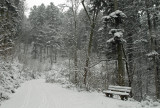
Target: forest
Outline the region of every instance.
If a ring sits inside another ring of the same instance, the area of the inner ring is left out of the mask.
[[[27,8],[26,3],[27,0],[0,0],[0,77],[0,91],[3,84],[6,80],[5,77],[7,73],[13,73],[28,79],[37,79],[43,77],[49,83],[61,82],[65,83],[66,82],[71,84],[80,89],[87,91],[97,90],[102,91],[107,89],[109,85],[125,86],[133,88],[129,96],[137,101],[146,100],[148,96],[154,100],[160,100],[160,18],[160,0],[68,0],[66,4],[61,4],[57,6],[52,2],[48,5],[41,4],[41,5],[32,7],[29,16],[24,15]],[[10,72],[12,65],[16,63],[21,66],[17,72]]]

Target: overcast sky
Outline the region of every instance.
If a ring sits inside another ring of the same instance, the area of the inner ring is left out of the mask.
[[[35,5],[39,5],[43,3],[46,5],[49,5],[51,1],[52,2],[57,6],[58,4],[62,4],[66,2],[68,0],[26,0],[26,2],[28,9],[25,13],[28,17],[30,11],[29,11],[31,7],[33,7]]]

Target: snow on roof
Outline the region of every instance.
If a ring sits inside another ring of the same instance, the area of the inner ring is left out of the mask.
[[[158,52],[157,53],[154,49],[153,51],[145,55],[149,56],[147,57],[158,56],[159,55]]]

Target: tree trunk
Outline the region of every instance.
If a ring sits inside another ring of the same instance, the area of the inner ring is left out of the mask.
[[[69,65],[68,63],[69,67],[69,81],[71,81],[71,64],[70,60],[71,61],[69,56],[69,60],[68,58],[69,62]]]
[[[150,44],[150,49],[151,51],[154,50],[153,43],[152,30],[152,26],[150,14],[148,8],[149,10],[149,1],[147,0],[145,0],[146,9],[147,15],[148,28],[149,32]]]
[[[71,7],[74,19],[74,34],[75,42],[74,55],[74,69],[75,77],[74,75],[75,79],[75,84],[78,84],[78,78],[77,80],[78,76],[78,57],[77,53],[78,47],[78,43],[77,30],[77,16],[78,6],[79,4],[75,1],[74,3],[74,0],[71,0],[72,8]]]
[[[38,45],[34,44],[34,59],[37,59],[37,46]]]
[[[47,45],[47,57],[48,59],[49,51],[49,47]]]
[[[52,69],[53,61],[53,54],[52,56],[53,50],[53,46],[51,46],[50,51],[50,55],[51,67]]]
[[[42,62],[42,55],[43,57],[42,52],[42,46],[40,46],[40,62]]]
[[[133,77],[134,74],[133,69],[133,58],[134,60],[133,55],[133,38],[131,37],[133,37],[132,33],[129,33],[128,36],[127,42],[127,46],[128,50],[127,51],[128,55],[128,59],[127,61],[127,56],[126,56],[124,48],[123,47],[123,51],[126,61],[126,69],[128,77],[128,86],[131,87],[132,87]],[[131,98],[133,96],[132,92],[131,90],[130,94]]]
[[[86,86],[87,82],[87,75],[89,71],[89,64],[90,60],[91,50],[92,46],[93,36],[95,25],[94,19],[93,18],[93,22],[92,22],[90,34],[88,48],[87,57],[84,70],[84,83]]]
[[[124,70],[125,72],[124,68],[123,55],[123,43],[119,42],[117,43],[117,47],[118,61],[118,85],[123,86],[124,86],[124,74],[125,76]],[[118,8],[118,4],[117,0],[114,0],[114,10],[116,11]],[[119,24],[116,20],[115,22],[115,29],[117,29],[119,25]]]
[[[57,63],[57,49],[55,47],[55,57],[54,55],[55,59],[55,63]]]
[[[116,11],[118,8],[118,4],[117,0],[114,0],[114,10]]]
[[[76,47],[74,53],[74,67],[75,79],[75,84],[79,83],[78,82],[78,78],[77,80],[78,75],[77,71],[78,73],[78,65],[77,61],[78,63],[77,56],[77,46],[74,47]]]
[[[158,72],[157,59],[158,59],[155,55],[153,59],[154,59],[154,68],[155,74],[154,72],[155,76],[155,81],[156,91],[156,95],[157,99],[160,99],[160,92],[159,88],[160,82],[158,76],[159,78]],[[157,16],[155,13],[153,16],[153,26],[155,37],[154,44],[154,48],[156,52],[157,50],[157,44],[156,40],[157,34],[157,27],[156,22]]]
[[[156,14],[153,15],[153,28],[152,26],[150,14],[148,8],[149,10],[149,0],[145,0],[145,4],[147,9],[146,8],[147,12],[146,10],[147,14],[148,26],[150,38],[150,47],[151,45],[150,51],[153,52],[151,51],[156,51],[157,47],[156,49],[156,34],[157,36],[156,31]],[[158,75],[157,77],[158,73],[158,69],[156,61],[157,56],[156,58],[157,55],[154,55],[153,58],[154,71],[153,69],[155,78],[155,83],[156,93],[155,93],[157,98],[159,98],[159,94],[158,83]],[[155,37],[153,37],[154,34]],[[154,33],[153,31],[154,29]]]
[[[119,42],[117,46],[118,58],[118,83],[120,86],[124,86],[124,66],[123,57],[122,44],[120,43]]]
[[[140,69],[137,74],[137,79],[138,77],[137,81],[138,85],[137,83],[138,87],[137,91],[138,93],[138,101],[141,101],[142,99],[143,94],[142,87],[142,71]],[[141,67],[140,65],[139,67]]]

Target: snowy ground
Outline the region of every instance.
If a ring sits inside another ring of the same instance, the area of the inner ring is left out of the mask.
[[[79,92],[74,90],[70,90],[62,87],[62,86],[58,84],[54,84],[44,83],[46,82],[42,79],[38,79],[40,80],[35,80],[29,81],[25,83],[19,88],[15,94],[11,96],[10,100],[4,102],[0,108],[140,108],[137,106],[139,106],[138,102],[124,101],[122,101],[118,99],[114,99],[105,97],[104,94],[98,93]]]

